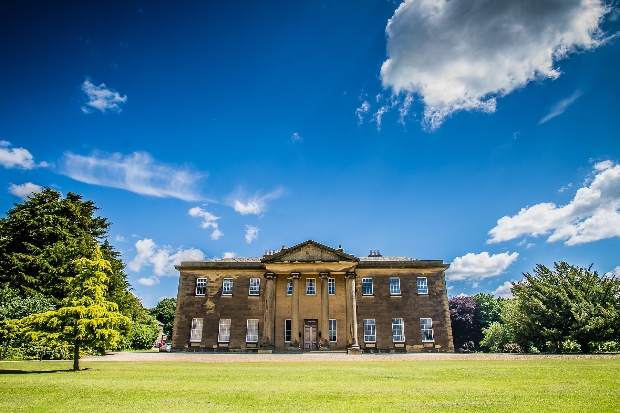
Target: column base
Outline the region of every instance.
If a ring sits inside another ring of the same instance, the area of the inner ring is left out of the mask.
[[[353,346],[347,349],[347,354],[357,355],[361,355],[362,353],[362,349],[358,346]]]
[[[327,351],[331,350],[331,345],[329,344],[320,344],[318,349],[321,351]]]

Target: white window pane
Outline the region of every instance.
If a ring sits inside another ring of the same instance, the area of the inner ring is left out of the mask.
[[[404,336],[404,326],[403,319],[392,319],[393,343],[394,342],[403,342],[405,341]]]
[[[196,295],[205,295],[206,293],[206,289],[207,279],[205,278],[198,278],[196,282]]]
[[[425,342],[430,342],[434,341],[433,331],[432,326],[432,319],[428,318],[421,318],[420,321],[421,325],[422,341]]]
[[[365,295],[372,295],[373,293],[373,282],[372,278],[363,278],[362,281],[362,294]]]
[[[219,323],[219,327],[218,342],[229,342],[230,338],[230,332],[231,320],[229,319],[220,319]]]
[[[329,330],[330,342],[337,342],[337,320],[333,319],[329,319]]]
[[[328,278],[328,294],[331,295],[335,295],[335,279],[333,278]]]
[[[258,278],[251,278],[250,281],[249,295],[259,295],[260,289],[260,279]]]
[[[203,320],[202,318],[194,318],[193,320],[192,318],[190,337],[190,342],[201,342],[202,338]]]
[[[316,295],[316,280],[314,279],[306,279],[306,295]]]
[[[257,342],[258,340],[258,326],[259,320],[257,319],[248,319],[247,321],[247,325],[246,342]]]
[[[393,295],[397,295],[401,294],[400,285],[400,278],[390,278],[390,294]]]
[[[364,330],[364,341],[367,342],[374,343],[376,340],[375,319],[365,319],[363,320]]]
[[[418,278],[417,281],[418,294],[428,294],[427,278]]]
[[[226,278],[223,280],[223,284],[222,295],[232,295],[233,289],[233,279],[231,278]]]
[[[286,295],[292,295],[292,283],[293,282],[289,281],[288,280],[287,285]]]

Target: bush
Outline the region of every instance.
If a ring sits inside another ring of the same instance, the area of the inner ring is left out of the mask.
[[[594,352],[599,353],[616,353],[620,352],[620,343],[616,341],[607,341],[603,342],[594,342],[590,344]]]
[[[513,338],[511,333],[507,326],[498,322],[492,322],[488,328],[483,329],[484,338],[480,341],[480,345],[491,352],[501,352],[507,344],[513,342]]]

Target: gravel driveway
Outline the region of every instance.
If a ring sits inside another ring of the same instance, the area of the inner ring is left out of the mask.
[[[360,362],[402,361],[404,360],[425,362],[431,360],[517,360],[552,359],[601,358],[620,358],[620,355],[536,355],[514,354],[493,354],[477,353],[471,354],[449,353],[384,354],[348,355],[344,353],[327,353],[319,352],[288,354],[269,354],[201,353],[192,353],[178,352],[168,353],[146,352],[117,352],[102,356],[89,356],[82,359],[82,361],[129,361],[152,362],[199,362],[203,363],[260,362],[270,363],[277,362],[327,362],[331,361],[348,362]]]

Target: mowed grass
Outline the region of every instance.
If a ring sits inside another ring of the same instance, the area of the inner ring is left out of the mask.
[[[0,411],[109,412],[282,412],[298,411],[361,412],[414,411],[481,412],[504,411],[539,412],[620,411],[620,358],[574,359],[547,359],[542,357],[534,360],[474,360],[350,362],[248,363],[192,363],[82,362],[83,372],[71,372],[71,362],[0,362]]]

